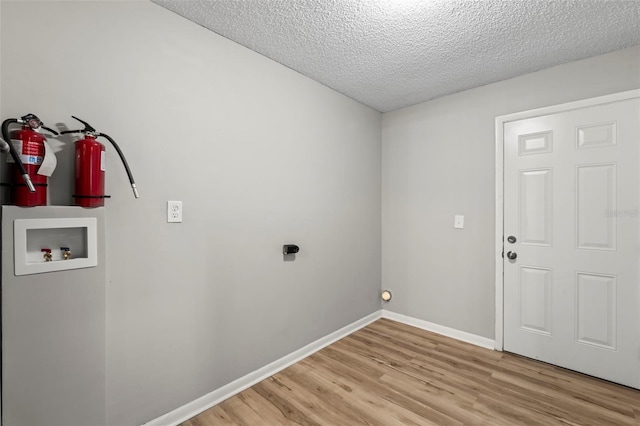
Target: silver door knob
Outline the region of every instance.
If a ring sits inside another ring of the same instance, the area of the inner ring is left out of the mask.
[[[507,253],[507,258],[511,260],[515,260],[517,257],[517,253],[510,251],[508,252]]]

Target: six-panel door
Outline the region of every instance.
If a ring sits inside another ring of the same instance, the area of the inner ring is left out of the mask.
[[[504,256],[504,349],[509,351],[640,389],[640,229],[639,225],[640,163],[640,99],[635,98],[504,123],[504,251],[517,254],[514,260]]]

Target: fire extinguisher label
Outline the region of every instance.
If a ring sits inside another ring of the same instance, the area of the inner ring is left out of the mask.
[[[101,151],[101,155],[100,168],[101,171],[106,171],[106,151]]]
[[[44,158],[42,151],[39,148],[39,143],[28,143],[25,145],[22,140],[12,139],[11,142],[18,153],[23,164],[36,165],[40,165]],[[7,156],[7,163],[14,163],[12,156]]]
[[[49,177],[52,175],[57,165],[57,159],[50,145],[45,141],[43,142],[44,146],[45,154],[40,166],[37,172],[37,174]]]

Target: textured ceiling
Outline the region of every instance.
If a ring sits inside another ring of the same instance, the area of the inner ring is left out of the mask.
[[[318,0],[151,0],[170,10],[380,111],[385,112],[463,90],[502,80],[563,63],[588,57],[640,43],[640,0]]]

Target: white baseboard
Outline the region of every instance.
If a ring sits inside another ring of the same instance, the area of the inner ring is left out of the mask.
[[[472,344],[489,349],[495,349],[495,340],[476,335],[430,322],[411,317],[382,309],[382,317],[439,334]]]
[[[377,311],[332,333],[309,344],[304,347],[234,381],[214,391],[144,424],[146,426],[175,426],[218,404],[223,401],[267,378],[339,340],[381,318],[381,311]]]

